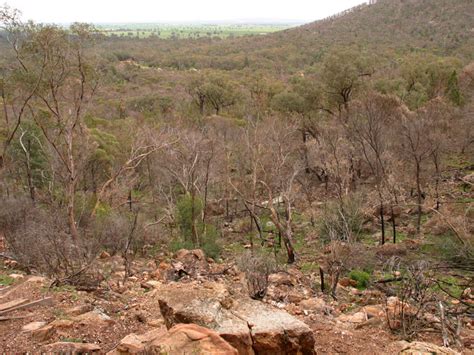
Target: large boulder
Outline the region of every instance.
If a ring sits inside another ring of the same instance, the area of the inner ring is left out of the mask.
[[[311,329],[305,324],[284,311],[276,309],[264,303],[256,301],[242,295],[234,299],[223,284],[210,282],[203,284],[169,284],[157,290],[156,295],[166,326],[170,328],[179,323],[194,323],[215,330],[223,338],[238,350],[239,354],[314,354],[314,338]]]
[[[408,355],[429,355],[433,354],[442,355],[459,355],[461,354],[451,349],[445,347],[441,347],[430,343],[422,342],[413,342],[405,345],[399,354]]]
[[[118,346],[112,351],[107,354],[109,355],[134,354],[168,354],[172,355],[185,354],[211,354],[234,355],[238,354],[237,350],[227,342],[214,331],[194,324],[178,324],[167,331],[166,329],[156,329],[141,335],[134,334],[130,334],[121,340]]]
[[[147,352],[154,354],[207,354],[238,355],[237,350],[233,347],[214,331],[194,324],[178,324],[169,330],[165,335],[154,340],[147,347]]]

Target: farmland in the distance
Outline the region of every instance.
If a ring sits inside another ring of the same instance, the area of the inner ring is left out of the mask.
[[[222,38],[243,36],[248,35],[263,35],[296,26],[293,24],[286,24],[282,23],[270,24],[171,24],[149,23],[113,23],[111,24],[100,24],[96,26],[109,36],[126,37],[134,37],[145,38],[154,36],[166,39],[171,38],[193,38],[216,37]]]

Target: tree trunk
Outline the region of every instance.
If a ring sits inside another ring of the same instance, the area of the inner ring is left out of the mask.
[[[78,238],[78,232],[76,223],[75,218],[75,212],[74,208],[75,204],[75,181],[71,181],[69,184],[68,189],[68,204],[67,208],[68,218],[68,222],[72,239],[76,242],[77,242]]]
[[[420,164],[417,160],[416,165],[416,176],[417,196],[417,233],[420,234],[421,228],[422,207],[422,194],[420,176]]]
[[[73,146],[74,138],[72,130],[67,135],[67,154],[69,169],[69,178],[67,190],[68,204],[67,209],[69,226],[71,235],[73,240],[77,243],[78,237],[78,232],[75,217],[75,201],[76,181],[77,181],[75,164]]]
[[[381,239],[381,245],[384,245],[385,243],[385,229],[384,212],[384,207],[382,202],[380,205],[380,213],[381,231],[382,234]]]
[[[324,294],[325,288],[324,275],[324,271],[320,266],[319,268],[320,277],[321,287],[321,292],[323,292]]]
[[[396,222],[393,207],[393,205],[391,205],[391,213],[392,225],[393,239],[393,243],[396,244]]]

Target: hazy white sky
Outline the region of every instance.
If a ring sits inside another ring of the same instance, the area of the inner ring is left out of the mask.
[[[22,11],[25,19],[31,19],[37,22],[50,22],[61,23],[78,21],[83,22],[184,22],[250,20],[295,20],[307,22],[326,17],[366,1],[364,0],[6,0],[7,4]]]

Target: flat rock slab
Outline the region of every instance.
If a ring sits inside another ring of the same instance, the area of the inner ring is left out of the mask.
[[[0,305],[0,312],[8,310],[24,304],[28,302],[28,299],[15,299],[17,300],[12,300],[12,301],[1,304]]]
[[[95,344],[85,343],[61,342],[44,345],[41,349],[42,352],[51,353],[77,354],[86,354],[97,353],[101,351],[101,347]]]
[[[164,285],[154,293],[158,299],[162,315],[168,328],[180,323],[194,323],[214,330],[242,354],[266,354],[270,355],[297,354],[314,354],[314,338],[311,329],[304,323],[284,311],[276,309],[264,303],[240,296],[238,300],[231,297],[224,285],[217,283],[210,283],[205,285],[179,284],[172,284]]]
[[[37,321],[29,323],[22,327],[22,331],[27,332],[29,332],[37,330],[41,328],[46,325],[46,322],[42,321]]]

